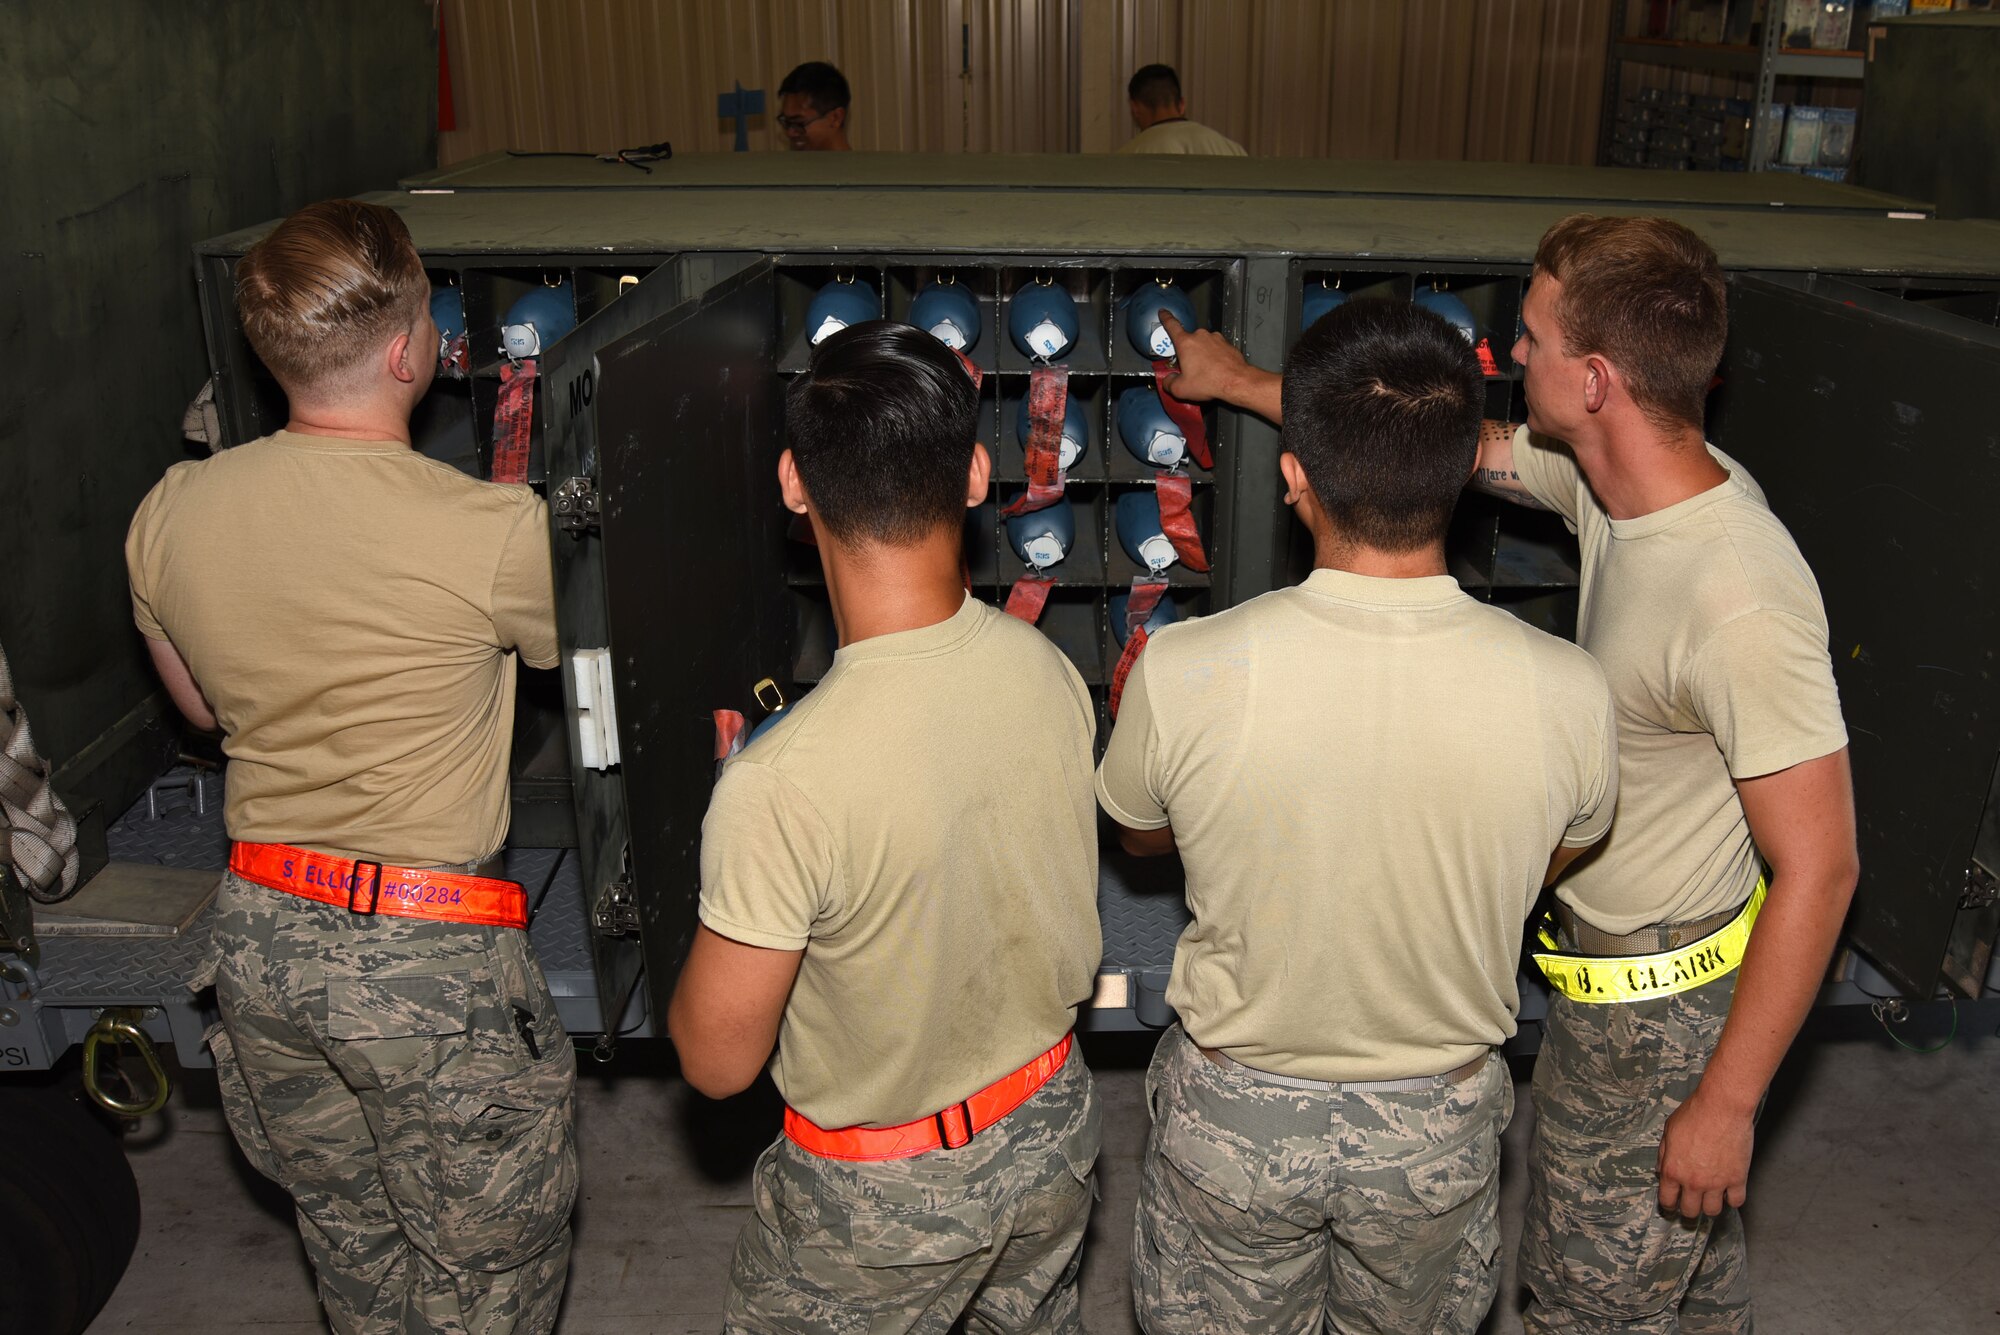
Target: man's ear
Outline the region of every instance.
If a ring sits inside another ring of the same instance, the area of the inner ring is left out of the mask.
[[[1303,466],[1295,454],[1285,450],[1280,457],[1280,469],[1286,485],[1285,504],[1297,505],[1310,488]]]
[[[789,448],[781,453],[777,469],[782,498],[787,509],[799,514],[807,514],[809,507],[809,497],[798,471],[793,453]]]
[[[421,369],[414,355],[413,342],[410,332],[406,331],[395,336],[388,345],[384,355],[387,370],[398,381],[407,384],[414,383],[418,378]]]
[[[1585,358],[1586,374],[1584,385],[1584,406],[1587,411],[1593,413],[1600,411],[1609,399],[1617,373],[1611,364],[1602,356],[1593,354]]]
[[[968,509],[975,508],[987,500],[990,492],[991,468],[990,456],[982,444],[975,442],[968,471],[967,482],[966,505]]]
[[[1293,508],[1296,518],[1315,536],[1325,520],[1318,496],[1297,456],[1288,451],[1280,455],[1280,469],[1286,483],[1285,503]]]
[[[829,113],[827,117],[830,128],[837,131],[844,130],[849,108],[840,107]]]

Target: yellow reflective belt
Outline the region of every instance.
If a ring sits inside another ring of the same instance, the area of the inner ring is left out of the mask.
[[[1670,951],[1622,957],[1602,957],[1553,953],[1558,944],[1551,919],[1545,917],[1538,931],[1539,940],[1552,951],[1531,956],[1553,988],[1571,1000],[1583,1003],[1620,1003],[1656,998],[1696,988],[1726,975],[1738,967],[1767,891],[1766,883],[1761,877],[1753,893],[1737,916],[1728,924],[1691,945]]]

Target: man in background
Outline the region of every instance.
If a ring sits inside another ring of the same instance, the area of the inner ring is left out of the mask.
[[[1131,116],[1141,132],[1116,151],[1122,154],[1186,154],[1246,156],[1243,146],[1215,131],[1186,117],[1187,104],[1175,69],[1165,64],[1150,64],[1137,70],[1127,85]]]
[[[851,98],[849,83],[833,64],[816,61],[801,64],[788,73],[779,88],[780,113],[777,119],[792,151],[852,151],[846,132]]]

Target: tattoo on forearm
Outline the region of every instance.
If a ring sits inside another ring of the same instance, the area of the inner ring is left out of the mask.
[[[1480,468],[1475,470],[1472,484],[1475,489],[1510,500],[1529,508],[1548,509],[1523,484],[1516,470]]]

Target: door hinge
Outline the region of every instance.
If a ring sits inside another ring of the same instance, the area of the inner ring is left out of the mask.
[[[640,927],[638,910],[631,882],[626,879],[617,879],[608,884],[600,894],[592,910],[593,925],[600,934],[611,936],[637,935]]]
[[[561,530],[574,536],[597,531],[600,524],[599,498],[593,479],[587,476],[572,476],[560,484],[553,494],[553,509]]]

